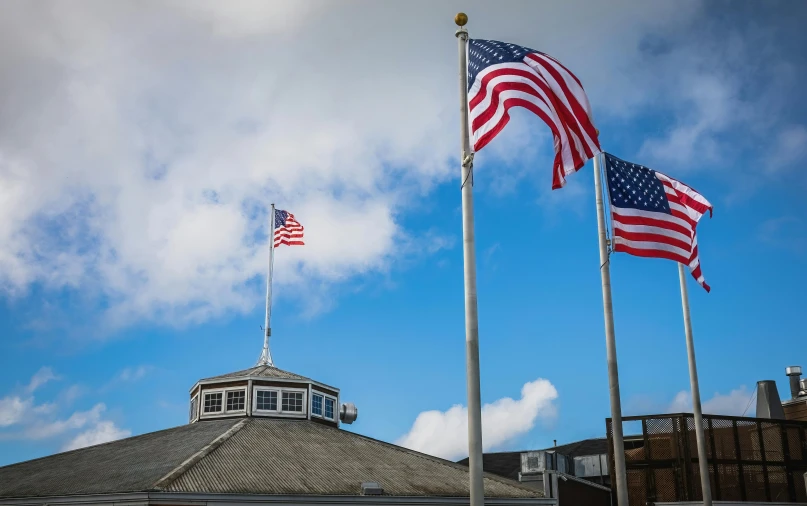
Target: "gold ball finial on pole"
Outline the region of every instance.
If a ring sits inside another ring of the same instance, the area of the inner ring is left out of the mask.
[[[456,13],[455,19],[454,19],[457,26],[463,27],[467,24],[468,20],[468,16],[465,13],[461,12],[457,14]]]

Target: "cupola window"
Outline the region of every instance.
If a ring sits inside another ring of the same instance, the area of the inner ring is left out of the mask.
[[[333,421],[335,420],[334,414],[336,402],[336,398],[317,391],[313,391],[311,397],[311,414],[313,417],[322,418]]]
[[[283,412],[296,412],[300,413],[303,412],[303,392],[287,392],[283,391],[282,394],[282,408],[281,408]]]
[[[192,398],[191,400],[189,416],[189,422],[193,422],[198,416],[198,407],[199,399],[198,395]]]
[[[245,390],[227,391],[227,411],[243,411],[245,408]]]
[[[258,390],[256,397],[256,410],[261,411],[277,411],[277,391],[271,390]]]
[[[300,389],[269,386],[255,386],[253,396],[253,412],[257,414],[276,414],[281,416],[286,415],[297,417],[306,413],[306,400],[307,396],[305,391]]]
[[[218,413],[222,411],[222,404],[223,392],[214,392],[210,393],[205,393],[204,398],[204,406],[203,413]]]

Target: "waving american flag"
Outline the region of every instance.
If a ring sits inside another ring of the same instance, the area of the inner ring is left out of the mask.
[[[470,39],[468,45],[468,95],[469,119],[474,151],[479,151],[503,129],[510,119],[508,111],[511,107],[523,107],[540,117],[552,130],[556,155],[553,166],[553,189],[561,188],[565,184],[566,176],[580,169],[586,162],[600,152],[597,132],[592,122],[590,105],[580,81],[558,61],[548,55],[522,46],[490,40]]]
[[[294,218],[294,215],[284,210],[275,209],[274,234],[274,248],[282,244],[291,246],[298,245],[304,245],[303,238],[304,227]]]
[[[643,166],[622,160],[604,152],[612,215],[614,251],[627,253],[638,256],[670,259],[689,266],[693,276],[706,291],[711,291],[701,271],[697,245],[696,226],[701,217],[708,211],[711,217],[712,209],[710,202],[692,188],[666,175]]]

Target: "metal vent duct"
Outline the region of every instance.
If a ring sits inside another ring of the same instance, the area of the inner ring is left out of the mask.
[[[340,421],[346,424],[351,424],[357,419],[358,413],[357,407],[352,403],[343,403],[340,408]]]
[[[361,485],[362,495],[366,496],[371,495],[383,495],[383,488],[376,482],[362,482]]]
[[[779,419],[784,420],[785,418],[781,402],[776,385],[775,381],[771,380],[765,380],[757,382],[757,399],[756,418]]]
[[[786,375],[789,377],[791,394],[792,398],[798,398],[800,390],[800,379],[802,372],[802,368],[799,366],[792,366],[786,368]]]

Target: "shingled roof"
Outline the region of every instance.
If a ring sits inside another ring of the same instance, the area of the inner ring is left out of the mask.
[[[442,497],[467,497],[469,484],[468,469],[460,465],[333,427],[310,421],[254,418],[205,421],[55,455],[0,468],[0,499],[140,492],[288,495],[360,495],[362,482],[378,481],[387,496]],[[491,474],[485,474],[485,496],[493,498],[540,498],[542,492]]]
[[[205,382],[220,380],[230,380],[243,377],[254,377],[277,379],[282,379],[306,381],[312,381],[309,378],[271,366],[265,365],[259,365],[254,367],[247,369],[226,374],[203,379],[200,381]]]

